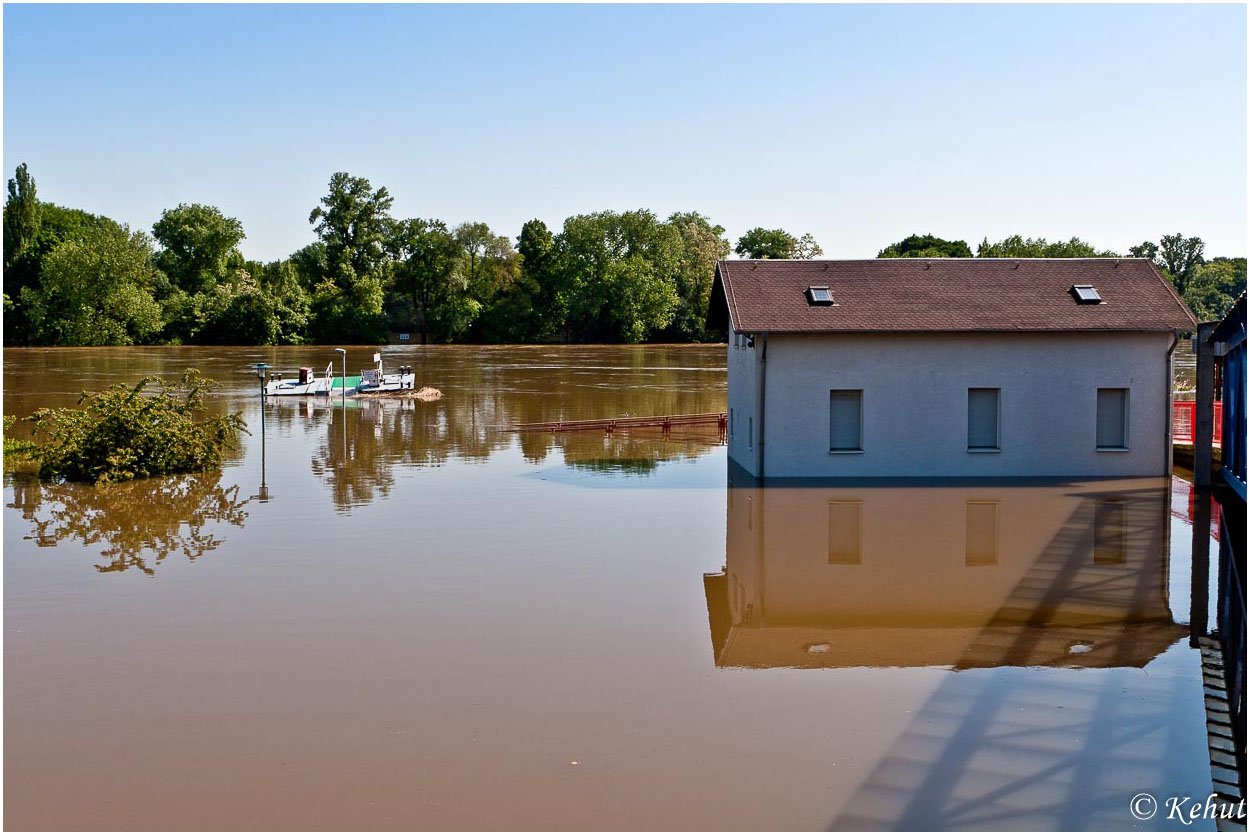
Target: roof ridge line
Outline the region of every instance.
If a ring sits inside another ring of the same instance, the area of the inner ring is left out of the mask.
[[[1194,321],[1195,328],[1198,322],[1198,318],[1189,308],[1170,280],[1163,275],[1157,264],[1151,259],[1141,259],[1147,261],[1158,280],[1162,282],[1173,298],[1178,303],[1182,310]]]
[[[1026,256],[978,257],[980,256],[959,257],[933,256],[935,257],[876,258],[812,259],[775,259],[771,258],[755,259],[719,259],[724,263],[779,263],[818,264],[825,263],[904,262],[982,262],[986,263],[1011,261],[1058,262],[1091,261],[1114,262],[1127,261],[1141,261],[1153,263],[1148,258],[1121,256],[1038,257]]]
[[[727,279],[728,274],[727,263],[728,259],[720,259],[717,263],[717,267],[718,271],[724,269],[724,274],[721,278],[722,284],[726,291],[726,296],[730,309],[730,329],[736,331],[735,322],[737,310],[737,300],[730,282]]]

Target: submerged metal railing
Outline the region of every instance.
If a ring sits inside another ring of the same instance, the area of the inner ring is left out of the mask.
[[[566,420],[542,422],[516,423],[511,428],[516,431],[570,432],[575,431],[600,430],[610,434],[616,431],[641,428],[657,428],[666,433],[674,427],[713,426],[723,433],[726,429],[728,421],[727,413],[699,413],[650,416],[637,416],[582,420]]]

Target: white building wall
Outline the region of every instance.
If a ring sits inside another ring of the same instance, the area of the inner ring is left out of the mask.
[[[767,348],[765,477],[1093,477],[1162,475],[1168,471],[1171,375],[1167,356],[1172,334],[971,334],[769,335]],[[829,392],[833,389],[863,389],[863,453],[829,452]],[[1000,388],[1000,452],[967,451],[967,390],[971,387]],[[1096,451],[1095,444],[1097,388],[1129,388],[1128,452]],[[734,350],[731,334],[728,401],[738,409],[736,420],[745,427],[744,411],[756,407],[756,351]],[[758,475],[757,450],[747,450],[743,439],[728,450],[731,457],[753,475]]]
[[[755,475],[758,456],[755,438],[749,436],[753,430],[758,437],[759,426],[758,403],[758,379],[757,374],[758,348],[747,348],[747,336],[731,334],[729,338],[728,357],[728,407],[730,411],[730,425],[727,439],[729,456]]]

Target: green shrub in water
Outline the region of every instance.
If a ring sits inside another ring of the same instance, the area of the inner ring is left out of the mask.
[[[47,438],[39,444],[40,478],[94,483],[106,483],[153,476],[203,471],[219,466],[224,452],[234,447],[241,431],[246,433],[246,426],[239,414],[206,417],[205,394],[216,386],[196,369],[188,369],[177,383],[169,383],[156,376],[146,377],[134,386],[118,384],[102,392],[84,392],[78,401],[79,409],[41,409],[29,418],[36,426],[36,437]]]
[[[12,461],[18,459],[26,459],[36,451],[37,445],[30,441],[11,437],[8,433],[17,420],[16,416],[8,415],[3,417],[3,454],[5,461]]]

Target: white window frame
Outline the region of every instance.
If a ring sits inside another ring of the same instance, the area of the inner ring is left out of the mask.
[[[967,446],[967,452],[972,454],[1001,453],[1002,449],[1001,403],[1002,399],[1001,388],[985,386],[972,386],[967,389],[967,404],[968,417],[971,418],[972,391],[993,391],[995,395],[995,446],[971,446],[971,438],[966,438]]]
[[[864,454],[864,389],[829,389],[830,398],[829,417],[829,454]],[[858,446],[854,448],[833,448],[832,402],[834,393],[847,393],[856,392],[859,396],[858,437]]]
[[[1101,386],[1096,389],[1095,404],[1095,451],[1100,452],[1121,453],[1130,451],[1130,438],[1131,392],[1129,386]],[[1099,445],[1097,436],[1098,430],[1098,406],[1099,394],[1103,391],[1123,391],[1123,423],[1121,430],[1123,445],[1119,446],[1107,446]]]

